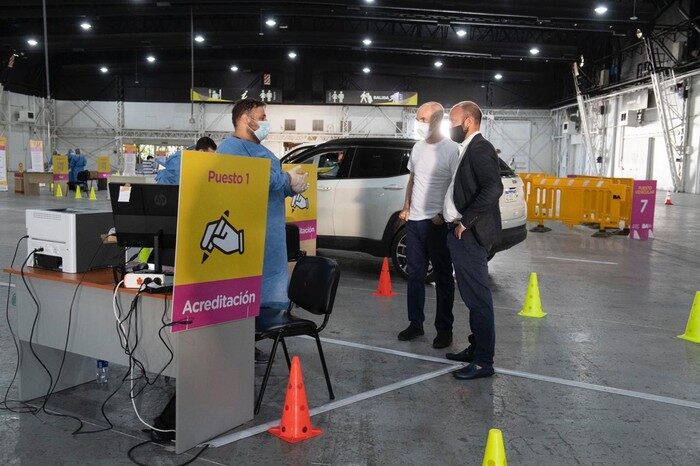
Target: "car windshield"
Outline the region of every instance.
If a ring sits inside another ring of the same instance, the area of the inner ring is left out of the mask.
[[[294,163],[298,161],[302,157],[305,152],[316,147],[311,145],[304,146],[298,147],[293,148],[282,157],[281,160],[282,163]]]
[[[510,168],[506,162],[499,158],[499,163],[500,175],[503,176],[516,176],[514,171],[511,167]]]

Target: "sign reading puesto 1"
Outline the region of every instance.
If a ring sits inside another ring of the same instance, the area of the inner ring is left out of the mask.
[[[173,305],[172,310],[172,331],[177,332],[257,316],[259,312],[270,165],[270,161],[264,159],[183,151],[178,212]]]

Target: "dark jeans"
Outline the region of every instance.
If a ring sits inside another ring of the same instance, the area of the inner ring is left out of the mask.
[[[493,366],[493,362],[495,343],[495,327],[492,294],[489,286],[487,250],[477,242],[471,230],[464,231],[461,240],[456,239],[450,227],[447,242],[455,269],[457,284],[462,298],[469,310],[469,318],[471,331],[474,337],[474,363],[483,367]]]
[[[426,278],[428,270],[428,259],[432,263],[435,276],[437,303],[435,322],[435,327],[438,333],[451,333],[454,319],[452,310],[453,306],[455,288],[452,273],[452,263],[445,239],[447,228],[445,224],[437,226],[430,220],[412,221],[408,220],[406,228],[407,236],[407,247],[406,254],[407,258],[408,286],[407,305],[409,322],[416,326],[422,326],[425,319],[424,311]]]

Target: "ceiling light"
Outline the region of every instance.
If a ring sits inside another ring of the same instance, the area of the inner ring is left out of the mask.
[[[434,66],[437,68],[441,68],[443,66],[443,62],[439,60],[438,60],[434,62]]]
[[[293,51],[292,51],[288,53],[288,57],[291,59],[295,59],[297,57],[297,53]]]
[[[277,24],[276,20],[272,18],[268,18],[265,23],[268,27],[273,27],[277,25]]]
[[[234,65],[230,67],[230,70],[233,72],[237,72],[239,70],[238,66]]]
[[[374,3],[374,0],[365,0],[366,3]]]
[[[362,41],[365,46],[368,46],[372,44],[372,40],[370,38],[366,38]]]
[[[481,88],[485,88],[486,86],[485,85],[481,85]]]
[[[458,29],[456,32],[457,36],[462,37],[466,36],[467,32],[465,29]]]
[[[109,70],[106,66],[102,66],[99,70],[103,73],[107,73]]]
[[[31,38],[27,40],[27,44],[33,47],[37,45],[38,45],[38,41],[35,39]]]
[[[529,51],[531,55],[536,55],[540,53],[540,50],[538,48],[534,47],[532,47]]]
[[[150,55],[146,57],[146,60],[150,63],[154,63],[156,61],[156,57],[152,55]]]
[[[363,73],[368,74],[372,71],[371,70],[369,67],[365,67],[362,69]]]
[[[498,73],[496,74],[495,74],[494,78],[497,80],[501,80],[503,78],[502,74]]]
[[[595,13],[599,15],[604,15],[608,10],[607,6],[601,5],[594,9]]]
[[[90,30],[92,27],[92,25],[88,22],[82,22],[80,25],[81,28],[86,31]]]
[[[200,35],[198,35],[194,37],[194,41],[198,43],[203,43],[205,40],[204,36]]]

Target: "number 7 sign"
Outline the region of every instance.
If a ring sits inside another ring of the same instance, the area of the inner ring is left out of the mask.
[[[630,232],[630,239],[644,240],[654,237],[653,231],[656,193],[656,180],[634,180]]]

